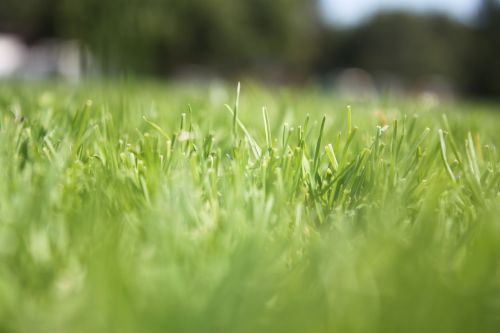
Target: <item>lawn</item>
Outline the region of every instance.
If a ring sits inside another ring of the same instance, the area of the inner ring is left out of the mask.
[[[308,332],[500,332],[500,163],[496,149],[500,142],[500,110],[499,106],[461,101],[442,103],[429,99],[384,97],[355,101],[318,88],[288,89],[268,88],[249,82],[242,84],[240,94],[235,84],[189,85],[125,81],[75,85],[1,83],[0,88],[0,332]]]

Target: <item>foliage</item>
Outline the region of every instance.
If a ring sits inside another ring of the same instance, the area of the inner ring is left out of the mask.
[[[465,66],[470,68],[470,73],[467,77],[467,81],[465,90],[481,95],[500,96],[500,66],[500,59],[498,55],[500,51],[500,2],[493,0],[485,0],[480,14],[479,27],[474,32],[473,37],[475,41],[474,45],[469,50],[467,59]]]
[[[124,65],[136,70],[168,73],[177,67],[195,64],[209,66],[227,73],[239,68],[249,68],[261,64],[303,65],[307,59],[311,28],[308,21],[308,15],[312,18],[315,13],[310,2],[306,0],[278,0],[274,1],[258,0],[231,1],[225,0],[155,0],[139,1],[121,0],[113,1],[89,0],[76,3],[72,1],[63,1],[61,21],[66,30],[70,35],[88,42],[107,64]],[[302,44],[304,48],[295,48]]]
[[[264,331],[305,332],[495,332],[500,324],[500,286],[499,163],[497,154],[499,115],[480,105],[432,105],[418,101],[373,101],[346,106],[346,102],[317,91],[274,90],[246,84],[240,96],[222,86],[198,87],[163,86],[151,83],[117,82],[72,88],[67,86],[1,86],[0,96],[0,332],[260,332]]]
[[[396,73],[403,78],[414,80],[421,78],[426,75],[441,75],[459,83],[464,71],[463,64],[468,49],[471,44],[469,28],[451,20],[444,16],[427,16],[421,17],[406,13],[384,13],[376,16],[367,22],[346,33],[346,36],[336,37],[342,39],[341,44],[336,47],[335,62],[344,67],[361,67],[373,73],[384,71],[388,73]]]

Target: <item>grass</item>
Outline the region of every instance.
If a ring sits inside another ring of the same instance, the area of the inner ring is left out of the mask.
[[[419,100],[376,99],[362,102],[350,101],[314,89],[294,90],[267,89],[248,83],[237,89],[217,85],[193,87],[150,83],[115,82],[74,86],[1,84],[0,97],[0,332],[497,332],[500,328],[500,165],[496,150],[499,142],[500,114],[497,107],[474,104],[434,104]]]

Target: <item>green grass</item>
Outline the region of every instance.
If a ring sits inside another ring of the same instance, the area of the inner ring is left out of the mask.
[[[382,98],[360,102],[350,101],[313,89],[293,90],[267,89],[245,82],[238,99],[235,86],[188,86],[116,82],[77,86],[2,84],[0,90],[0,332],[460,332],[498,332],[500,328],[500,165],[496,151],[500,138],[500,113],[497,106],[461,103],[432,105],[429,101]]]

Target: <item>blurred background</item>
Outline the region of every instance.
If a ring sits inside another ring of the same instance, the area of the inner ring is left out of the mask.
[[[406,94],[431,94],[448,99],[461,96],[500,100],[500,1],[494,0],[212,0],[0,0],[0,79],[23,79],[36,80],[58,77],[69,81],[127,75],[131,76],[200,81],[249,77],[269,83],[293,85],[316,84],[348,94],[369,95],[390,92]]]

